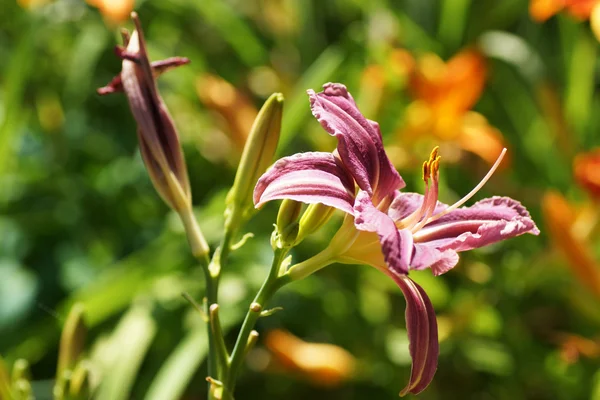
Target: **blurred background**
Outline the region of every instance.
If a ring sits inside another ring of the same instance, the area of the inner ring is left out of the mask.
[[[152,61],[176,55],[191,58],[191,64],[166,73],[159,79],[160,90],[178,126],[186,154],[196,209],[208,241],[216,245],[222,231],[224,200],[251,123],[263,101],[276,90],[286,97],[280,156],[308,150],[330,151],[336,145],[311,116],[305,90],[333,81],[346,83],[366,117],[379,121],[388,152],[411,191],[422,191],[420,167],[434,145],[441,147],[441,201],[454,202],[479,182],[504,146],[510,157],[475,199],[502,194],[522,201],[543,231],[462,255],[459,267],[436,279],[428,270],[412,275],[429,293],[438,315],[441,352],[438,373],[421,399],[600,399],[600,252],[598,228],[600,189],[600,137],[598,41],[593,32],[600,32],[600,7],[597,0],[226,0],[87,0],[2,0],[0,10],[0,352],[8,372],[19,358],[31,363],[32,389],[38,399],[51,399],[62,326],[72,304],[83,304],[88,331],[84,347],[98,399],[205,399],[206,341],[203,320],[180,293],[203,298],[203,276],[189,253],[181,225],[156,194],[140,160],[133,118],[123,94],[100,97],[95,92],[121,70],[112,48],[120,42],[119,27],[132,27],[128,17],[133,8],[140,14]],[[386,276],[369,267],[336,265],[283,289],[271,304],[285,309],[259,321],[260,340],[249,358],[237,389],[238,399],[395,399],[409,377],[410,367],[402,294]],[[278,204],[269,204],[248,226],[256,236],[234,254],[222,280],[221,305],[229,342],[233,341],[245,309],[266,274],[271,255],[269,239]],[[293,252],[299,262],[323,248],[340,221],[339,217]]]

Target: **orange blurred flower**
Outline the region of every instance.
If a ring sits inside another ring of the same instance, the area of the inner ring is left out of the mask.
[[[306,342],[286,331],[280,330],[273,330],[268,333],[265,342],[266,346],[271,352],[279,364],[287,371],[298,374],[316,385],[331,387],[336,386],[354,375],[356,360],[349,352],[337,346],[330,344],[312,343]]]
[[[484,89],[487,71],[486,60],[478,50],[472,48],[461,51],[446,63],[435,54],[427,54],[419,59],[409,75],[408,85],[414,100],[406,109],[406,123],[402,131],[404,135],[403,140],[413,141],[427,134],[433,134],[438,140],[454,142],[461,148],[476,154],[492,165],[506,145],[500,132],[489,124],[484,116],[471,110],[479,99]]]
[[[530,0],[529,11],[532,19],[538,22],[543,22],[560,12],[563,11],[580,21],[584,21],[589,20],[593,32],[597,39],[600,40],[600,0]]]
[[[200,76],[196,82],[196,90],[200,100],[204,106],[220,115],[226,127],[225,131],[240,153],[243,148],[253,123],[258,113],[258,111],[247,96],[228,82],[219,76],[207,73]]]
[[[135,0],[86,0],[88,4],[99,9],[104,18],[111,23],[119,23],[128,20],[132,11],[133,12]]]
[[[560,347],[560,354],[563,361],[568,364],[575,364],[582,356],[589,359],[595,359],[600,358],[600,340],[596,339],[594,340],[577,335],[568,333],[562,333],[557,335],[556,339]]]
[[[560,193],[553,191],[549,191],[543,196],[542,203],[542,210],[545,218],[546,224],[554,244],[567,259],[572,270],[583,286],[585,286],[594,294],[600,298],[600,267],[595,260],[590,246],[585,237],[589,229],[578,229],[578,219],[583,220],[590,219],[585,215],[578,217],[565,198]]]
[[[533,19],[538,22],[543,22],[562,11],[563,10],[578,20],[588,20],[595,6],[600,3],[600,0],[530,0],[529,9],[530,14]]]
[[[574,176],[577,183],[587,191],[590,196],[596,200],[600,200],[600,147],[590,152],[577,155],[573,164]]]
[[[412,55],[406,49],[392,49],[387,59],[385,64],[373,64],[366,66],[361,75],[360,88],[360,93],[361,109],[365,115],[372,115],[376,114],[380,107],[385,96],[394,91],[405,88],[409,75],[413,70],[415,66],[415,61]]]

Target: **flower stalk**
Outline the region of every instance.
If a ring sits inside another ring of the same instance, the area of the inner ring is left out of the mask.
[[[212,304],[209,308],[210,325],[214,339],[214,343],[218,369],[218,376],[223,376],[228,365],[229,357],[224,339],[224,335],[219,316],[219,304]]]
[[[261,312],[265,309],[267,303],[276,291],[288,281],[284,279],[278,279],[281,265],[287,255],[288,249],[275,248],[272,264],[269,273],[267,277],[250,306],[243,323],[231,355],[229,373],[225,385],[233,391],[240,366],[251,345],[257,338],[251,338],[256,335],[254,329],[255,324],[261,316]]]

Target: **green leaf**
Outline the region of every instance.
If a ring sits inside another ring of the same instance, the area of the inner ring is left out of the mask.
[[[600,370],[594,375],[593,380],[591,393],[590,400],[600,400]]]
[[[207,327],[203,324],[202,324],[191,331],[178,345],[163,364],[145,396],[145,400],[176,400],[180,398],[184,392],[198,368],[207,355]],[[243,315],[242,313],[229,314],[225,313],[222,319],[222,328],[225,335],[232,326],[240,321]]]
[[[167,400],[171,399],[175,400],[181,397],[188,384],[201,363],[207,355],[207,334],[205,326],[200,326],[188,334],[179,344],[163,364],[156,377],[152,383],[145,397],[146,400]]]
[[[122,318],[108,342],[98,348],[98,352],[92,358],[102,358],[93,362],[102,365],[101,381],[96,400],[125,400],[129,398],[140,366],[156,332],[156,324],[151,314],[151,307],[147,305],[137,305],[130,309]]]
[[[24,27],[24,31],[20,33],[20,39],[18,43],[11,51],[11,57],[4,61],[5,68],[0,71],[3,78],[4,87],[0,94],[0,176],[5,175],[15,158],[11,152],[13,148],[13,141],[19,130],[21,124],[25,119],[30,110],[23,106],[23,99],[32,68],[35,63],[33,62],[34,54],[35,40],[39,32],[33,27],[38,25],[32,20]],[[0,193],[6,193],[0,200],[6,195],[10,196],[10,188],[0,188]]]
[[[265,48],[258,37],[235,9],[224,1],[218,0],[203,0],[195,2],[199,11],[209,24],[213,26],[223,39],[236,51],[238,55],[247,66],[252,67],[264,64],[267,59],[267,52]]]

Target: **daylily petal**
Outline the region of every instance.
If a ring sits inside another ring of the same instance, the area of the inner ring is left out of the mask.
[[[191,61],[184,57],[171,57],[164,60],[157,61],[151,62],[151,67],[153,75],[155,78],[167,71],[176,67],[187,64]],[[115,76],[111,82],[105,86],[96,90],[99,95],[104,95],[123,91],[123,86],[121,77],[121,73],[120,75]]]
[[[338,139],[338,152],[346,167],[351,172],[359,187],[379,200],[405,186],[404,182],[388,158],[383,147],[381,134],[377,123],[366,119],[358,109],[352,97],[344,85],[340,84],[329,83],[324,86],[324,91],[317,94],[312,90],[308,90],[312,112],[327,132],[334,136]]]
[[[410,266],[413,270],[421,270],[429,267],[435,276],[441,275],[456,266],[459,260],[458,254],[453,249],[441,250],[427,244],[419,243],[414,244],[414,251]]]
[[[458,252],[477,248],[526,233],[537,235],[539,231],[528,212],[519,202],[507,197],[494,197],[477,202],[473,206],[458,209],[451,212],[435,221],[426,225],[419,231],[414,234],[415,242],[424,243],[441,251],[450,249]]]
[[[306,152],[283,158],[276,162],[259,180],[254,191],[254,203],[257,208],[269,201],[277,199],[290,199],[307,203],[320,203],[337,208],[349,214],[353,214],[354,185],[352,179],[339,160],[332,153],[316,152]]]
[[[394,221],[399,221],[405,218],[414,212],[420,207],[424,200],[424,196],[417,193],[412,193],[398,193],[389,207],[388,214]],[[448,207],[447,205],[438,201],[433,213],[434,215],[442,211]]]
[[[354,205],[355,225],[358,230],[378,233],[381,248],[386,262],[389,268],[400,274],[407,274],[413,249],[413,241],[411,232],[407,230],[398,230],[395,225],[394,221],[386,214],[377,209],[373,204],[368,193],[364,191],[359,191]]]
[[[409,393],[418,394],[428,386],[436,372],[439,353],[438,331],[435,311],[425,291],[407,276],[390,271],[389,275],[398,285],[406,298],[406,310],[405,315],[409,341],[409,348],[412,360],[411,376],[408,384],[400,393],[401,397]]]
[[[372,266],[381,270],[387,269],[388,267],[382,252],[379,236],[374,232],[364,231],[360,231],[353,244],[344,252],[335,259],[340,263],[355,264],[363,264]]]

